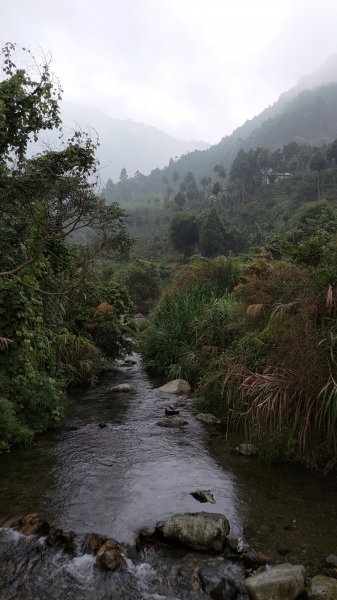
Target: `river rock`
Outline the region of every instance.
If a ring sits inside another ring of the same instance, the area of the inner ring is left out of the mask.
[[[248,549],[244,550],[241,555],[242,561],[244,565],[247,569],[251,569],[255,570],[260,567],[267,564],[270,559],[266,555],[261,552],[259,552],[248,546]]]
[[[124,364],[128,366],[132,366],[137,364],[137,361],[134,359],[130,358],[126,358],[124,362]]]
[[[337,568],[337,556],[330,554],[325,560],[325,562],[328,567]]]
[[[211,491],[212,490],[197,490],[191,493],[191,495],[197,500],[202,503],[206,503],[208,502],[214,504],[215,500]]]
[[[169,406],[165,408],[165,414],[168,416],[178,415],[179,413],[179,409]]]
[[[241,443],[236,449],[239,454],[246,456],[256,456],[258,455],[258,451],[256,447],[253,444],[249,443]]]
[[[131,390],[131,385],[127,383],[123,383],[125,384],[118,384],[114,385],[109,388],[109,392],[115,393],[126,392],[130,392]]]
[[[186,393],[190,391],[191,387],[188,382],[182,379],[177,379],[172,381],[171,381],[160,387],[159,386],[159,391],[166,393],[178,394],[182,393]]]
[[[146,527],[142,529],[141,529],[138,535],[136,542],[136,547],[140,548],[143,544],[152,544],[157,541],[157,537],[155,528]]]
[[[88,552],[93,554],[97,554],[98,551],[103,545],[107,540],[107,538],[95,533],[90,533],[92,534],[87,534],[85,540],[85,547]]]
[[[64,532],[60,527],[51,526],[49,533],[46,539],[46,545],[53,547],[62,547],[65,552],[74,553],[74,543],[76,535],[73,531],[68,532]]]
[[[97,553],[96,558],[96,563],[101,567],[113,571],[127,564],[124,556],[125,552],[124,548],[116,541],[112,539],[109,539],[101,546]]]
[[[200,550],[210,551],[213,550],[221,552],[226,538],[229,532],[229,523],[226,517],[222,514],[202,512],[196,513],[179,513],[174,515],[164,522],[157,523],[156,530],[161,537],[166,541],[180,544]]]
[[[211,597],[217,600],[236,600],[238,597],[240,592],[233,578],[230,577],[219,568],[205,566],[207,567],[202,567],[199,571],[199,576],[202,586],[203,591],[209,593]]]
[[[312,579],[309,588],[309,592],[308,596],[309,600],[337,600],[337,581],[326,576],[318,575]]]
[[[200,413],[196,415],[196,419],[201,422],[208,424],[219,424],[222,422],[216,416],[209,413]]]
[[[182,418],[176,417],[178,418],[166,418],[159,421],[155,424],[161,427],[173,428],[174,427],[180,427],[188,424],[188,421]]]
[[[300,565],[283,564],[272,568],[267,569],[263,572],[252,576],[246,580],[246,586],[252,600],[295,600],[300,594],[305,592],[305,571],[304,567]]]
[[[45,521],[41,520],[41,519],[37,513],[30,513],[20,518],[19,523],[19,531],[24,535],[48,535],[50,528],[49,524]]]
[[[228,577],[229,578],[223,578],[216,587],[215,587],[210,591],[210,595],[213,600],[237,600],[240,596],[240,591],[237,586],[234,580]]]

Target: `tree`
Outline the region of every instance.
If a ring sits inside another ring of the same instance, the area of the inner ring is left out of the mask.
[[[2,48],[3,64],[2,72],[5,77],[0,83],[0,166],[5,172],[7,163],[13,161],[13,155],[21,162],[24,157],[31,135],[35,141],[39,132],[44,129],[51,129],[60,125],[59,101],[61,97],[61,87],[54,81],[47,62],[41,63],[39,71],[39,78],[34,78],[24,69],[17,68],[14,62],[15,58],[16,44],[8,43]],[[31,51],[25,50],[29,55]]]
[[[213,169],[214,172],[218,174],[219,178],[224,179],[225,179],[227,175],[225,167],[223,165],[217,164]]]
[[[200,226],[199,243],[200,250],[203,255],[207,257],[213,257],[222,254],[224,250],[224,227],[215,208],[213,208],[207,212],[205,218]]]
[[[221,187],[219,182],[215,182],[213,186],[213,188],[212,193],[217,197],[219,194],[221,190]]]
[[[327,163],[326,158],[322,151],[318,150],[312,157],[310,163],[310,169],[317,172],[317,181],[318,199],[320,199],[324,193],[324,182],[325,184],[324,177],[320,174],[326,169]]]
[[[121,183],[122,182],[127,182],[125,181],[129,178],[128,177],[127,171],[125,167],[124,166],[121,170],[119,179]]]
[[[184,258],[191,255],[193,248],[198,242],[198,226],[196,222],[195,217],[187,213],[175,215],[171,222],[169,232],[170,240],[174,248],[184,254]]]
[[[175,171],[173,174],[173,180],[175,184],[177,184],[180,178],[180,175],[178,171]]]
[[[127,270],[125,281],[129,290],[130,295],[136,307],[136,310],[141,313],[146,314],[153,308],[158,301],[161,293],[161,286],[160,273],[158,265],[150,261],[142,260],[136,260]]]
[[[184,194],[181,191],[177,193],[174,198],[174,202],[178,208],[182,209],[186,202],[186,198]]]
[[[17,442],[29,441],[34,433],[55,426],[61,418],[65,387],[71,383],[93,381],[100,354],[99,347],[117,358],[129,344],[131,307],[126,292],[109,281],[109,287],[100,285],[93,269],[93,257],[98,256],[111,257],[128,250],[130,242],[124,222],[124,213],[115,202],[108,207],[96,191],[96,174],[95,143],[85,134],[76,131],[66,146],[57,151],[47,151],[29,160],[24,156],[30,136],[37,138],[40,129],[51,129],[60,124],[58,108],[59,88],[53,83],[48,64],[40,65],[40,79],[33,78],[26,69],[15,67],[14,58],[15,46],[8,44],[3,51],[4,63],[0,87],[0,336],[10,340],[0,362],[0,451]],[[105,311],[97,311],[102,303]]]

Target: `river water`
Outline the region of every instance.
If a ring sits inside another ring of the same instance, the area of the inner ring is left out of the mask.
[[[0,531],[0,599],[5,600],[122,599],[165,598],[209,598],[192,583],[196,567],[217,568],[239,580],[242,576],[238,568],[218,558],[180,550],[150,549],[138,556],[131,548],[138,531],[177,512],[205,510],[225,514],[229,520],[232,534],[242,536],[257,549],[269,554],[273,561],[305,564],[309,572],[319,572],[322,561],[328,554],[337,553],[337,483],[334,477],[322,477],[294,467],[266,467],[254,459],[235,455],[219,428],[204,425],[195,420],[195,399],[182,396],[175,400],[181,407],[180,415],[189,421],[184,428],[163,428],[156,425],[173,397],[159,392],[156,385],[149,380],[137,358],[137,365],[119,367],[105,377],[96,388],[78,391],[70,396],[65,423],[60,431],[40,437],[36,445],[0,457],[1,496],[0,501],[0,521],[31,512],[38,512],[49,522],[78,534],[78,555],[70,557],[45,546],[42,540],[32,536],[26,537],[4,527]],[[81,551],[81,536],[89,532],[110,536],[130,546],[128,568],[118,573],[104,573],[95,566],[93,557]],[[200,505],[190,494],[197,489],[211,489],[217,503]],[[130,393],[110,394],[111,384],[129,382],[133,388]],[[177,565],[187,576],[177,578]],[[99,428],[102,421],[108,426]]]

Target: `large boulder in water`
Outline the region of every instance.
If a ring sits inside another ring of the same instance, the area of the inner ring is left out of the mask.
[[[323,575],[318,575],[312,579],[309,589],[309,594],[308,596],[309,600],[337,600],[337,580],[331,578]]]
[[[305,592],[305,571],[304,567],[300,565],[282,564],[264,571],[247,579],[246,586],[252,600],[295,600],[301,594]]]
[[[123,393],[132,391],[131,390],[131,385],[127,383],[122,383],[124,384],[116,384],[112,386],[109,388],[109,392],[114,393],[119,393],[123,392]]]
[[[174,515],[165,521],[157,523],[156,528],[157,533],[166,541],[184,545],[199,550],[221,552],[226,538],[229,532],[229,523],[226,517],[222,514],[202,512],[196,513],[179,513]]]
[[[185,393],[189,392],[191,389],[191,387],[188,382],[182,379],[177,379],[167,383],[159,388],[159,391],[166,393],[170,393],[174,394]]]
[[[109,539],[100,547],[97,553],[96,557],[96,561],[99,566],[108,570],[115,570],[125,565],[126,561],[124,555],[125,551],[123,547],[116,541],[112,539]]]

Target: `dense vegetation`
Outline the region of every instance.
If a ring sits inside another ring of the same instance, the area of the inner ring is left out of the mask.
[[[322,87],[267,110],[263,117],[254,120],[212,149],[171,161],[166,170],[157,169],[147,178],[138,171],[132,180],[123,168],[117,185],[109,179],[101,196],[97,195],[95,145],[89,137],[77,131],[59,151],[48,151],[27,160],[26,147],[42,130],[60,126],[59,107],[60,91],[44,63],[37,78],[14,65],[15,48],[8,44],[4,50],[3,78],[0,89],[0,450],[31,439],[35,433],[55,426],[61,419],[65,392],[70,384],[91,383],[108,358],[115,359],[129,348],[133,310],[151,316],[142,338],[143,355],[149,370],[170,377],[185,377],[196,387],[212,411],[222,416],[228,431],[241,431],[267,459],[292,458],[326,471],[336,466],[337,457],[337,320],[337,142],[334,138],[336,84]],[[116,267],[115,258],[128,255],[132,237],[137,258]],[[202,157],[202,167],[193,161]]]
[[[226,184],[217,194],[210,192],[208,209],[197,212],[189,203],[191,223],[198,223],[197,232],[186,233],[187,213],[178,212],[171,222],[171,242],[176,245],[177,231],[181,225],[186,266],[181,266],[153,315],[143,341],[144,358],[149,368],[170,377],[182,376],[195,385],[212,410],[223,417],[229,431],[239,430],[257,445],[261,454],[269,459],[296,458],[311,466],[326,470],[335,466],[337,459],[337,373],[336,350],[337,224],[337,141],[319,148],[291,143],[274,152],[261,148],[247,152],[241,150],[234,161]],[[195,249],[204,256],[193,254],[188,263],[188,255]],[[235,238],[228,233],[235,227],[238,234]]]
[[[78,132],[58,151],[50,151],[26,160],[26,149],[31,139],[36,139],[41,130],[60,126],[59,109],[60,89],[52,77],[48,64],[40,64],[36,74],[16,66],[14,60],[16,49],[11,43],[3,49],[3,76],[0,84],[0,450],[8,449],[13,443],[30,441],[34,434],[55,426],[62,416],[65,391],[71,383],[92,383],[98,369],[103,367],[104,357],[117,358],[128,348],[127,337],[132,330],[131,317],[133,306],[124,287],[110,280],[101,280],[96,274],[94,260],[101,256],[109,257],[127,253],[130,243],[124,221],[124,213],[116,203],[106,206],[95,190],[95,145],[87,136]],[[78,231],[85,232],[85,243],[78,245],[70,242]]]

